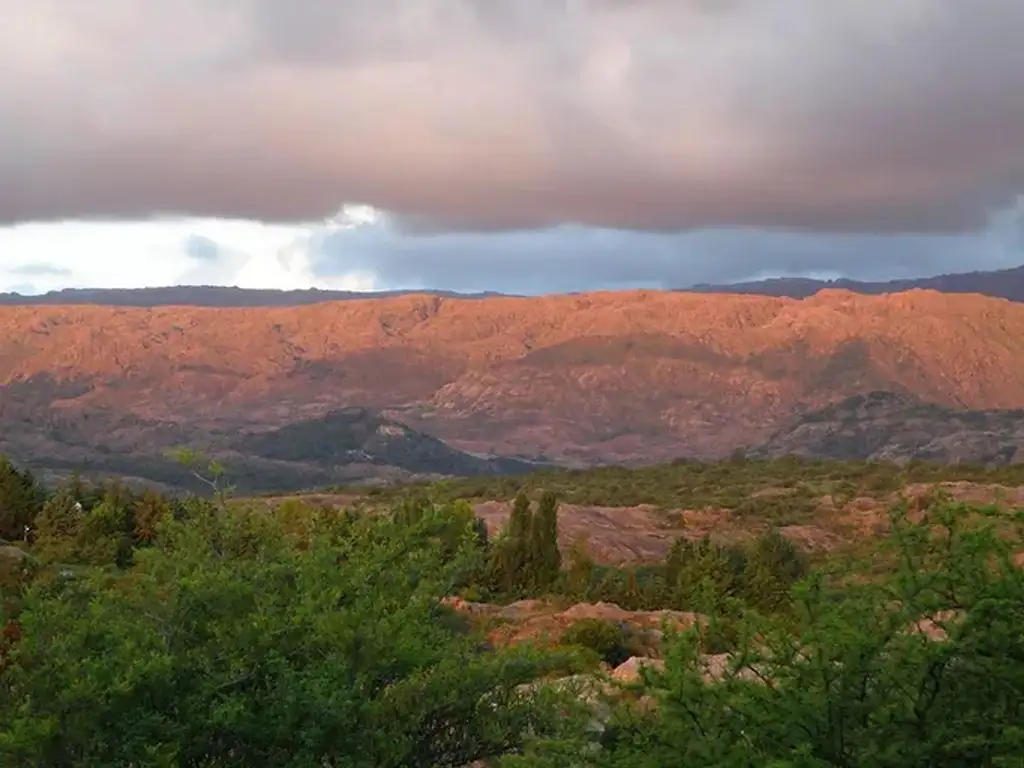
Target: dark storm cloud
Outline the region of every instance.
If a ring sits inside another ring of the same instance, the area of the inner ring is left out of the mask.
[[[653,229],[758,226],[840,231],[955,231],[975,227],[1024,187],[1024,3],[1016,0],[734,0],[722,3],[692,0],[305,0],[289,3],[272,0],[90,0],[0,0],[0,220],[98,215],[126,217],[172,212],[282,220],[319,218],[347,200],[364,201],[411,217],[416,226],[497,229],[565,222]]]

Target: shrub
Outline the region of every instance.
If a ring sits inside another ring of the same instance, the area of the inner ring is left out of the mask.
[[[582,619],[572,624],[562,636],[561,644],[568,646],[579,646],[596,652],[604,661],[613,666],[617,666],[629,658],[631,654],[628,648],[626,633],[618,623],[600,619]]]

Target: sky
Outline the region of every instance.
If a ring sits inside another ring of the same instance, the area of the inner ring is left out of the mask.
[[[59,288],[197,284],[371,290],[414,288],[531,293],[740,281],[781,274],[881,279],[1024,264],[1024,3],[1016,0],[298,0],[32,0],[0,1],[0,291],[39,292]]]

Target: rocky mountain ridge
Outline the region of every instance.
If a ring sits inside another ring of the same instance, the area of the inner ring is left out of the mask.
[[[57,457],[127,435],[112,452],[146,453],[171,442],[223,444],[227,436],[282,428],[348,407],[361,407],[467,453],[576,465],[654,462],[682,457],[714,458],[757,445],[808,412],[872,390],[908,394],[955,411],[1024,408],[1024,305],[998,299],[917,290],[878,297],[827,289],[807,299],[646,291],[524,298],[463,299],[424,295],[352,300],[298,307],[246,308],[44,306],[0,308],[0,419],[6,444],[20,444],[20,455]]]

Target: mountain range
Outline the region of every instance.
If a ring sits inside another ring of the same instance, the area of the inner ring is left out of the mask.
[[[684,290],[705,293],[734,293],[801,298],[806,298],[826,289],[840,289],[862,294],[875,295],[895,293],[916,289],[925,289],[948,293],[973,293],[1020,302],[1024,300],[1024,265],[1008,269],[962,273],[874,282],[865,282],[847,279],[825,280],[795,277],[781,277],[757,281],[727,284],[700,284]]]
[[[920,290],[876,296],[826,288],[808,299],[649,291],[554,296],[465,298],[421,294],[330,302],[296,307],[205,307],[13,306],[0,309],[0,452],[56,469],[76,465],[179,483],[182,471],[168,468],[166,450],[177,445],[201,446],[260,485],[296,486],[340,482],[362,476],[403,477],[419,473],[496,473],[552,463],[574,466],[720,457],[770,441],[796,453],[798,439],[778,436],[815,411],[872,391],[912,397],[954,412],[1024,408],[1024,304],[980,296]],[[417,442],[433,459],[418,464],[406,453],[404,469],[392,459],[405,449],[381,444],[379,437]],[[318,455],[279,453],[303,441],[324,446]],[[441,456],[438,441],[456,454]]]
[[[496,292],[465,294],[449,291],[394,290],[369,293],[315,289],[295,290],[245,289],[227,286],[169,286],[131,289],[65,289],[38,295],[23,295],[16,293],[0,293],[0,306],[81,305],[149,307],[164,306],[253,307],[296,306],[354,299],[385,298],[421,294],[453,298],[491,298],[507,295]],[[678,290],[699,293],[734,293],[799,298],[806,298],[826,289],[840,289],[868,295],[895,293],[916,289],[927,289],[947,293],[973,293],[1016,301],[1024,301],[1024,264],[1015,268],[873,282],[864,282],[846,279],[824,280],[796,277],[780,277],[758,281],[727,284],[700,284]]]

